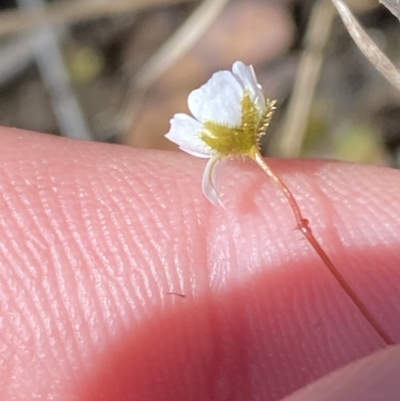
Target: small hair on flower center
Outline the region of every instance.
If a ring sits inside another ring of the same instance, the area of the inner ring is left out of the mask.
[[[201,139],[212,149],[222,156],[235,155],[249,155],[253,153],[255,149],[258,149],[260,140],[265,133],[273,114],[275,101],[266,100],[264,110],[259,110],[246,90],[241,103],[242,111],[242,119],[240,127],[231,127],[209,121],[204,122],[204,129],[201,135]]]

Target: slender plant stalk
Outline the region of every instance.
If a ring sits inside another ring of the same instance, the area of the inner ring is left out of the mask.
[[[296,201],[291,192],[281,179],[277,175],[264,160],[262,156],[258,150],[255,150],[251,157],[272,180],[285,196],[293,212],[297,225],[297,229],[300,230],[303,235],[310,244],[334,277],[342,288],[353,302],[360,312],[387,345],[393,345],[394,341],[390,337],[383,329],[358,296],[349,285],[315,238],[309,225],[309,221],[304,218]]]

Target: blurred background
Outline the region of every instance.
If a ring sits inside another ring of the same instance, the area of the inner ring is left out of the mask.
[[[266,97],[277,99],[278,108],[263,145],[265,154],[271,156],[328,158],[400,167],[400,93],[386,82],[361,53],[350,37],[329,0],[20,0],[0,0],[0,125],[21,128],[70,137],[123,144],[143,148],[174,149],[174,145],[164,138],[174,112],[188,112],[186,101],[190,91],[203,84],[217,70],[230,69],[233,62],[239,59],[254,66]],[[400,65],[400,22],[376,0],[358,0],[347,2],[371,37],[396,65]]]

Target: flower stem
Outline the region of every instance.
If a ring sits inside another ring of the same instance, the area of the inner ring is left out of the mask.
[[[265,161],[257,148],[249,156],[255,161],[268,176],[272,179],[274,183],[281,191],[287,200],[293,212],[297,225],[297,229],[300,230],[303,235],[318,255],[342,288],[346,293],[361,313],[385,343],[387,345],[393,345],[394,341],[390,337],[383,329],[358,296],[346,281],[313,235],[311,228],[309,226],[309,221],[304,218],[296,201],[291,192],[281,179],[276,174]]]

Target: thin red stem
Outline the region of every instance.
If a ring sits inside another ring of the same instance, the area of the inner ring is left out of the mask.
[[[303,217],[299,207],[291,192],[281,179],[276,174],[264,160],[258,150],[255,150],[251,156],[262,169],[273,181],[277,187],[281,190],[288,202],[293,212],[298,228],[319,256],[334,277],[361,313],[373,328],[387,345],[393,345],[394,341],[390,337],[383,329],[358,296],[349,285],[315,238],[309,225],[309,221]]]

